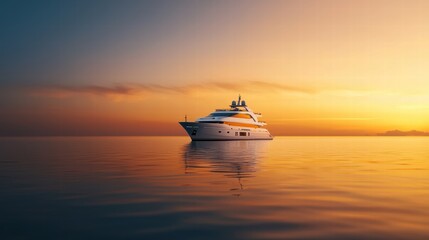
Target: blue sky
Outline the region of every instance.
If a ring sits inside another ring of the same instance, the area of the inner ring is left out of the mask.
[[[0,5],[0,26],[2,30],[1,39],[0,71],[2,84],[18,84],[47,83],[67,81],[80,82],[86,82],[91,79],[79,79],[78,71],[85,69],[85,65],[92,64],[97,61],[106,61],[106,58],[121,58],[123,51],[132,51],[133,47],[145,48],[149,52],[163,41],[168,40],[168,34],[175,30],[178,24],[194,14],[195,6],[205,5],[197,1],[137,1],[2,1]]]
[[[314,134],[367,135],[392,129],[413,130],[429,130],[428,96],[429,58],[429,1],[417,0],[376,1],[328,0],[324,1],[276,0],[267,1],[239,0],[229,1],[163,0],[157,1],[0,1],[0,109],[3,116],[0,120],[0,135],[5,128],[9,135],[27,128],[29,133],[76,134],[73,129],[99,129],[94,133],[105,134],[116,127],[115,134],[126,133],[146,134],[149,130],[139,128],[147,122],[164,124],[165,134],[178,134],[182,131],[176,123],[186,113],[193,119],[225,105],[240,92],[256,110],[264,112],[274,134],[310,135]],[[102,126],[104,120],[111,123]],[[58,125],[55,131],[49,128]],[[128,124],[136,127],[124,128]]]

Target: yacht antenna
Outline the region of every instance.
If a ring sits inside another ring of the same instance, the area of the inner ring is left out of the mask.
[[[238,104],[236,104],[240,106],[241,96],[239,93]]]
[[[187,115],[185,115],[185,122],[187,122]]]

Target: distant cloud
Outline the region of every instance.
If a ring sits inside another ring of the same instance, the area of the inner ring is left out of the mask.
[[[53,85],[48,86],[41,86],[28,88],[29,91],[37,94],[46,95],[56,95],[60,96],[65,95],[69,95],[77,93],[86,93],[98,95],[108,95],[112,94],[125,95],[130,95],[135,94],[137,89],[127,86],[118,86],[120,85],[110,87],[100,86],[95,85],[77,86],[69,86]]]
[[[373,118],[354,117],[322,117],[320,118],[291,118],[273,119],[270,121],[275,122],[282,122],[297,121],[301,122],[304,121],[370,121],[375,119]]]
[[[198,84],[191,84],[179,86],[170,86],[154,84],[119,84],[111,86],[91,85],[70,86],[64,85],[47,85],[26,87],[25,90],[32,94],[53,97],[65,97],[82,94],[86,94],[110,97],[115,97],[144,96],[153,93],[168,93],[189,94],[194,92],[203,91],[223,90],[224,91],[246,91],[250,92],[271,91],[285,92],[305,94],[312,94],[317,92],[314,89],[292,86],[276,83],[257,81],[225,82],[218,81]]]
[[[429,136],[429,132],[418,131],[416,130],[407,131],[395,130],[390,130],[392,131],[387,131],[383,133],[379,133],[376,135],[381,136]]]
[[[236,91],[240,90],[253,91],[263,91],[268,90],[281,91],[299,93],[311,94],[316,93],[316,90],[310,88],[300,87],[288,85],[277,83],[258,81],[241,81],[243,82],[226,83],[218,82],[214,82],[206,84],[206,86],[202,85],[197,85],[200,87],[211,88],[216,87],[220,89],[227,90],[232,90]]]

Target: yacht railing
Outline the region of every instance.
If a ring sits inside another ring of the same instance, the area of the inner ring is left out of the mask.
[[[215,111],[243,111],[245,110],[237,109],[215,109]]]

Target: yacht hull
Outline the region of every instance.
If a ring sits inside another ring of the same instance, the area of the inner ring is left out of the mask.
[[[182,122],[178,122],[185,130],[189,136],[193,141],[213,141],[217,140],[221,141],[230,140],[272,140],[273,137],[266,128],[255,128],[247,127],[233,126],[223,123],[214,123]]]

